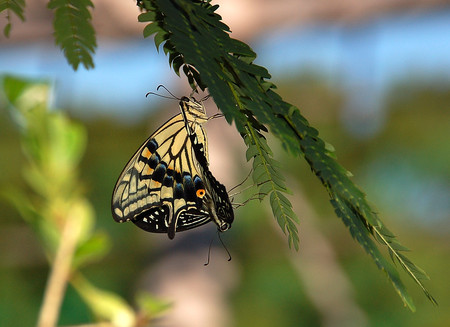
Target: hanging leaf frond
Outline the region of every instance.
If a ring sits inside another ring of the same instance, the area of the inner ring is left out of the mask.
[[[273,214],[277,221],[283,232],[288,235],[288,241],[289,247],[294,247],[297,251],[299,248],[299,243],[298,230],[296,224],[300,221],[293,211],[291,202],[282,194],[288,192],[283,177],[279,171],[279,163],[275,160],[264,136],[254,129],[251,125],[247,126],[248,133],[243,136],[246,144],[248,148],[246,154],[247,161],[253,159],[253,171],[252,175],[255,185],[259,186],[258,194],[264,195],[270,193],[270,202]]]
[[[7,23],[4,28],[3,32],[5,36],[5,37],[9,37],[12,26],[12,14],[13,14],[18,17],[21,21],[25,21],[24,12],[25,4],[25,0],[0,0],[0,13],[5,12],[6,14],[6,19]]]
[[[86,69],[93,68],[94,64],[92,58],[92,54],[94,54],[96,46],[96,41],[95,32],[91,23],[91,15],[89,11],[89,7],[93,8],[93,3],[89,0],[49,0],[48,8],[54,10],[54,19],[53,23],[55,31],[55,42],[63,51],[68,61],[75,71],[81,63]]]

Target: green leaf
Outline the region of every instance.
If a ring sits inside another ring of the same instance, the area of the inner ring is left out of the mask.
[[[149,320],[154,318],[166,312],[169,308],[173,307],[171,302],[161,300],[157,298],[146,292],[139,292],[136,298],[136,301],[140,310],[147,316]]]
[[[385,272],[395,289],[403,301],[405,305],[409,307],[411,311],[415,311],[415,307],[411,298],[407,292],[405,287],[401,280],[395,267],[384,258],[370,237],[370,233],[364,223],[364,221],[355,216],[354,212],[345,204],[345,200],[341,200],[340,197],[330,201],[335,209],[337,215],[343,220],[344,224],[348,227],[353,238],[355,238],[364,249],[373,259],[379,269]]]
[[[148,37],[155,33],[156,33],[162,30],[161,29],[156,23],[150,23],[152,24],[147,24],[144,29],[143,34],[144,37]]]
[[[11,23],[7,23],[5,27],[4,28],[4,33],[5,37],[9,38],[11,29],[11,25],[12,27]]]
[[[84,242],[79,245],[76,250],[73,262],[73,267],[78,268],[91,262],[99,260],[104,257],[106,253],[110,250],[111,246],[110,240],[107,234],[102,232],[97,232],[91,236]]]
[[[150,11],[148,12],[143,13],[138,16],[138,21],[141,22],[150,22],[155,20],[156,18],[156,14],[153,12]]]
[[[6,14],[6,20],[7,22],[3,30],[5,37],[9,38],[9,37],[11,30],[12,25],[11,16],[13,14],[18,17],[21,21],[25,20],[24,14],[25,4],[25,0],[0,0],[0,13],[3,12],[7,13]]]
[[[55,31],[55,43],[60,46],[73,69],[77,70],[79,64],[83,64],[86,69],[94,67],[92,56],[95,52],[96,44],[95,32],[91,23],[91,15],[89,11],[89,7],[94,7],[90,0],[82,0],[78,1],[66,0],[49,0],[48,8],[54,10],[54,19],[53,24]]]
[[[168,36],[168,33],[166,33],[163,31],[162,31],[158,33],[154,36],[154,41],[155,45],[159,52],[159,48],[162,43],[167,40]]]
[[[0,189],[0,195],[12,205],[19,213],[25,221],[31,225],[36,229],[38,222],[39,216],[34,207],[32,203],[30,198],[26,195],[27,194],[14,186],[8,186]]]
[[[132,308],[127,304],[123,298],[111,292],[100,289],[78,274],[79,275],[74,276],[71,281],[74,286],[83,299],[97,318],[97,319],[110,321],[116,326],[132,327],[136,325],[136,319]]]
[[[428,275],[422,269],[417,266],[404,255],[399,251],[403,251],[406,249],[401,245],[399,244],[397,240],[392,237],[388,235],[383,235],[376,227],[374,231],[382,240],[383,243],[388,247],[391,258],[395,258],[399,262],[402,267],[420,287],[429,300],[435,305],[437,305],[437,301],[425,287],[422,282],[422,280],[429,280]]]
[[[79,199],[74,202],[70,208],[70,216],[67,218],[76,220],[78,230],[79,228],[80,234],[78,244],[74,254],[72,265],[73,269],[78,269],[82,266],[88,263],[102,258],[109,250],[111,246],[108,236],[102,232],[94,232],[95,216],[93,208],[89,202],[84,199]]]
[[[284,179],[280,174],[276,168],[278,164],[272,157],[272,153],[268,147],[265,138],[257,132],[250,125],[246,127],[248,132],[244,138],[248,148],[246,155],[248,160],[253,158],[253,171],[252,176],[254,181],[259,187],[259,193],[264,194],[270,194],[270,202],[273,214],[283,232],[288,235],[288,245],[298,250],[299,246],[298,230],[295,223],[299,223],[299,220],[292,210],[292,206],[289,200],[280,192],[288,192],[284,183]]]

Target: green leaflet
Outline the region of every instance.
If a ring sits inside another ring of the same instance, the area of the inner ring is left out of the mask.
[[[335,209],[337,216],[341,218],[344,223],[349,229],[352,236],[372,258],[379,269],[385,272],[395,289],[402,299],[405,305],[409,307],[411,311],[415,311],[415,307],[412,300],[407,292],[405,287],[401,280],[395,267],[382,256],[372,239],[369,237],[369,233],[365,225],[362,220],[358,219],[345,202],[345,201],[339,198],[330,200],[330,201]]]
[[[94,64],[91,56],[95,52],[96,44],[95,32],[91,23],[91,17],[88,7],[93,8],[93,3],[89,0],[72,1],[68,0],[51,0],[47,7],[54,10],[54,18],[55,40],[56,44],[60,46],[73,69],[76,70],[81,62],[86,69],[93,68]]]
[[[4,33],[5,37],[9,37],[12,25],[11,22],[11,18],[12,14],[15,14],[21,21],[25,21],[24,12],[25,4],[25,0],[0,0],[0,13],[2,12],[6,12],[6,19],[7,23],[4,28]]]
[[[298,230],[295,223],[299,223],[299,219],[292,210],[292,206],[288,199],[281,192],[288,192],[282,176],[278,171],[279,164],[273,159],[271,151],[264,137],[250,126],[247,126],[248,132],[244,137],[244,141],[248,147],[246,155],[247,160],[253,159],[253,171],[252,175],[254,183],[259,186],[259,193],[264,194],[270,194],[270,202],[273,213],[279,225],[284,233],[288,235],[288,245],[298,250],[299,246]]]
[[[388,248],[391,258],[398,262],[421,288],[432,302],[437,303],[422,284],[420,279],[426,279],[426,274],[403,255],[406,247],[401,246],[376,215],[365,199],[365,195],[350,179],[351,173],[336,162],[333,147],[321,140],[317,130],[310,126],[297,108],[286,102],[274,91],[275,85],[266,80],[271,77],[265,68],[253,64],[256,54],[245,44],[230,37],[228,27],[220,21],[220,16],[214,13],[218,6],[211,6],[208,1],[194,0],[144,0],[137,3],[144,9],[154,12],[155,18],[154,23],[162,29],[155,37],[164,33],[163,48],[176,72],[182,67],[193,89],[207,87],[211,95],[229,123],[234,121],[248,148],[246,155],[247,160],[253,159],[253,180],[258,185],[260,192],[270,194],[270,201],[274,215],[281,228],[288,236],[289,244],[297,249],[298,245],[297,218],[293,212],[290,202],[283,194],[287,192],[283,178],[262,133],[267,127],[279,139],[285,150],[296,156],[303,156],[310,166],[329,194],[331,203],[337,215],[349,229],[350,233],[372,258],[379,269],[384,271],[403,301],[413,311],[414,305],[399,277],[396,267],[386,260],[378,249],[375,240]]]

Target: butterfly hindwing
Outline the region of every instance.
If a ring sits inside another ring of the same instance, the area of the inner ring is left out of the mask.
[[[202,210],[201,196],[204,189],[202,180],[189,155],[184,149],[190,147],[190,140],[187,136],[182,117],[177,115],[151,136],[139,149],[128,163],[120,176],[115,188],[112,201],[113,218],[117,221],[122,222],[130,220],[146,231],[166,233],[173,237],[176,230],[184,230],[198,226],[196,219],[203,224],[208,216],[207,211]],[[180,219],[181,212],[189,212],[189,219]],[[176,145],[175,142],[181,142],[181,145]],[[171,138],[165,135],[170,134]]]
[[[169,221],[170,209],[168,205],[164,205],[159,207],[152,207],[148,209],[144,210],[135,217],[132,221],[133,223],[142,229],[149,232],[155,232],[168,233],[168,227],[165,222]]]
[[[228,194],[224,185],[217,181],[210,171],[208,165],[208,161],[205,155],[204,145],[198,141],[196,133],[191,133],[190,137],[194,154],[200,165],[200,169],[204,178],[208,185],[209,194],[211,198],[209,207],[209,211],[221,231],[223,231],[229,228],[234,219],[233,209]]]

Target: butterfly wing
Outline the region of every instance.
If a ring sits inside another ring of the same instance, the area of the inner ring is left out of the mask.
[[[181,231],[197,227],[213,220],[223,232],[230,227],[234,217],[232,207],[225,187],[214,178],[208,167],[208,154],[206,134],[202,126],[208,119],[201,103],[192,98],[183,97],[180,102],[181,113],[168,121],[152,135],[147,140],[132,157],[122,172],[115,186],[112,199],[112,211],[114,219],[119,222],[130,220],[139,227],[149,232],[167,233],[171,240],[174,236],[176,231]]]
[[[148,139],[138,150],[127,164],[120,176],[114,189],[112,200],[112,211],[115,221],[122,222],[130,220],[139,227],[150,232],[168,233],[169,238],[173,238],[176,231],[182,231],[202,225],[212,220],[202,200],[206,193],[204,184],[196,160],[191,151],[192,147],[191,140],[187,133],[182,115],[179,114],[168,121],[152,135]],[[206,137],[200,126],[199,135],[203,132],[202,141],[206,147]]]
[[[184,121],[187,133],[191,141],[192,149],[192,156],[196,158],[198,165],[197,167],[205,183],[207,192],[203,201],[211,218],[217,225],[220,231],[224,231],[230,228],[234,219],[234,215],[231,203],[228,194],[224,185],[217,181],[210,171],[209,166],[207,145],[205,132],[200,124],[190,124],[190,120],[196,120],[188,116],[190,112],[188,99],[184,97],[185,101],[180,101],[180,106]]]
[[[205,154],[208,150],[204,148],[204,144],[198,141],[197,134],[191,131],[189,132],[193,151],[193,156],[195,156],[199,165],[199,169],[206,185],[207,195],[204,200],[211,219],[218,225],[220,231],[225,231],[230,228],[234,218],[234,213],[228,194],[224,185],[217,181],[209,169],[209,164]],[[188,125],[187,128],[189,130]]]

